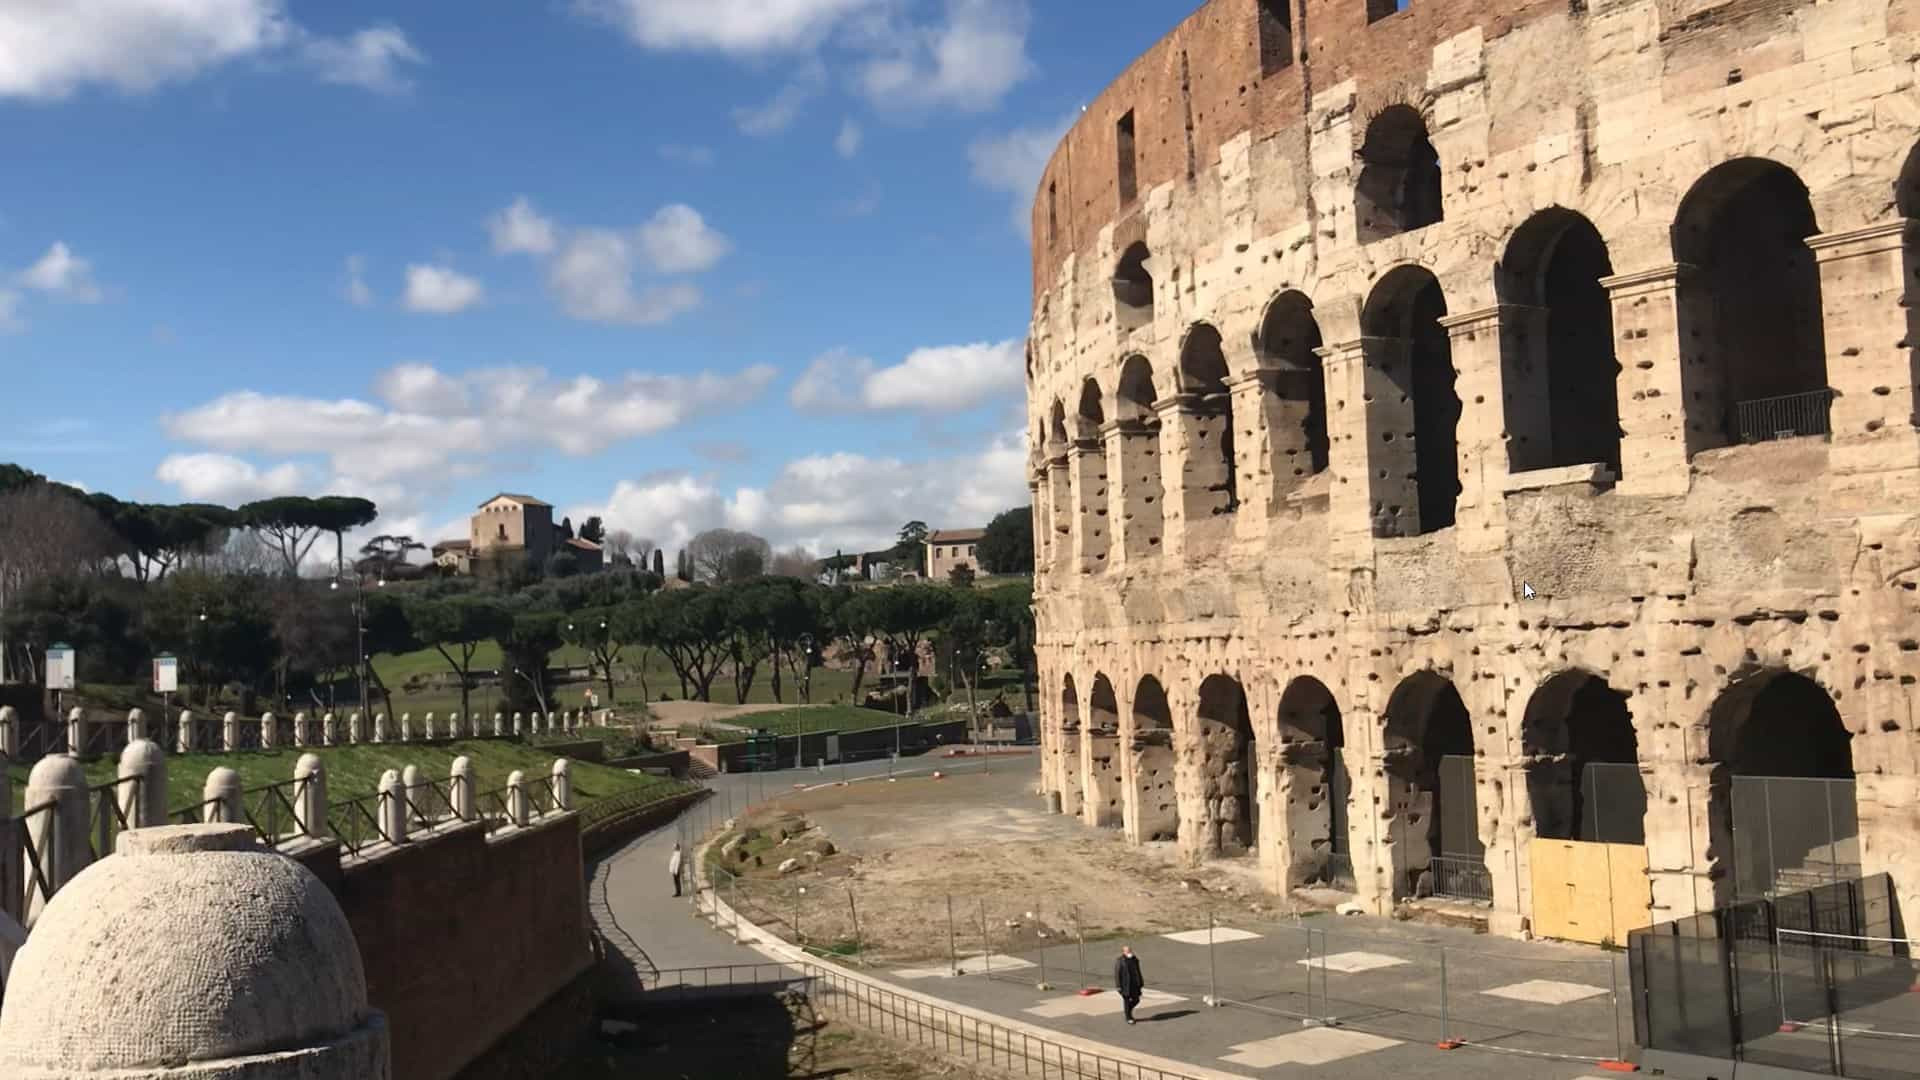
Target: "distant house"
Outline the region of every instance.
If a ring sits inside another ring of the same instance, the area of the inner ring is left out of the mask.
[[[969,529],[933,531],[926,541],[926,579],[935,582],[945,582],[956,567],[967,566],[978,576],[986,576],[986,572],[980,567],[976,552],[978,542],[985,536],[985,529]]]
[[[431,551],[433,563],[445,572],[457,575],[466,575],[472,573],[472,545],[470,540],[447,540],[433,545]]]
[[[581,571],[590,572],[601,570],[605,565],[602,545],[578,538],[570,538],[563,541],[561,549],[570,553],[576,561]]]
[[[583,571],[598,571],[606,565],[601,545],[564,535],[554,523],[552,504],[525,494],[501,493],[484,502],[470,518],[469,537],[464,540],[446,540],[432,546],[434,563],[455,574],[473,574],[480,563],[498,563],[510,559],[537,570],[543,569],[554,554],[563,551],[573,556]]]

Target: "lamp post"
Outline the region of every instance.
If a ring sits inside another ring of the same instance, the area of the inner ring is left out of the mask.
[[[202,675],[206,674],[204,666],[206,649],[204,645],[205,625],[208,619],[208,613],[203,606],[197,616],[194,643],[195,659],[201,662],[195,666],[202,666]],[[213,708],[212,687],[210,681],[205,688],[206,707],[210,712]]]
[[[809,633],[803,633],[800,638],[800,644],[803,650],[803,668],[801,688],[801,696],[806,703],[811,704],[810,687],[811,670],[813,666],[814,637]]]
[[[365,616],[363,579],[357,571],[353,578],[353,609],[356,625],[356,648],[357,666],[356,681],[359,689],[360,713],[363,718],[371,716],[368,684],[369,658],[365,646]],[[341,580],[337,577],[329,585],[330,590],[338,591]],[[386,583],[383,576],[377,580],[377,587],[383,587]]]

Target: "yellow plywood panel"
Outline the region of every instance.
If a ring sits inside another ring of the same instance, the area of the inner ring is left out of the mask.
[[[1646,848],[1641,845],[1607,844],[1611,883],[1612,919],[1613,931],[1611,939],[1613,944],[1624,946],[1628,932],[1651,925],[1651,891]]]
[[[1650,889],[1646,874],[1645,848],[1634,845],[1612,845],[1562,840],[1537,839],[1531,842],[1529,858],[1533,886],[1531,921],[1533,931],[1540,936],[1587,943],[1622,942],[1628,929],[1648,925]]]

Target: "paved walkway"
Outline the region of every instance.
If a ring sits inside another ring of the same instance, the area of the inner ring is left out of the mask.
[[[1125,1025],[1109,982],[1117,942],[1087,943],[1059,945],[1018,956],[962,956],[962,975],[952,975],[945,963],[866,974],[917,992],[1086,1040],[1241,1076],[1286,1078],[1322,1076],[1331,1064],[1355,1076],[1569,1080],[1606,1075],[1595,1061],[1569,1061],[1540,1056],[1543,1051],[1614,1057],[1614,977],[1624,995],[1624,972],[1598,951],[1505,941],[1465,932],[1372,919],[1323,916],[1295,924],[1242,923],[1206,929],[1131,939],[1150,988],[1134,1026]],[[611,942],[642,975],[680,967],[767,963],[770,957],[694,916],[686,899],[674,899],[665,865],[679,829],[662,828],[601,861],[595,869],[594,914]],[[750,784],[755,798],[811,782],[810,770],[764,776],[720,776],[718,810],[692,811],[716,821],[744,802]],[[853,776],[886,775],[885,761],[854,767]],[[902,768],[952,768],[953,761],[902,761]],[[1439,1049],[1444,1032],[1471,1045]],[[1086,997],[1074,992],[1084,983],[1102,991]],[[1444,950],[1446,999],[1439,994]],[[1222,1006],[1206,1004],[1216,990]],[[1039,989],[1043,963],[1048,990]]]

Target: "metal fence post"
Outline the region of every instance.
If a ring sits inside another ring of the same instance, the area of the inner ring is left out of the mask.
[[[983,942],[983,961],[987,977],[991,979],[991,960],[992,952],[990,938],[990,933],[988,928],[984,902],[984,896],[978,901],[980,922]]]
[[[950,964],[950,975],[959,975],[957,960],[957,948],[955,940],[954,920],[951,894],[947,893],[946,897]]]
[[[1306,978],[1306,1016],[1310,1022],[1316,1019],[1312,1006],[1313,996],[1312,974],[1313,968],[1312,927],[1303,925],[1305,950],[1304,963]]]
[[[861,935],[854,892],[849,884],[846,888],[852,922],[854,946],[856,959],[864,960],[864,945]]]
[[[740,924],[740,911],[738,895],[738,876],[729,875],[730,907],[733,914],[733,926],[735,943],[739,944],[742,939]]]
[[[1078,968],[1084,988],[1087,981],[1088,970],[1086,966],[1084,947],[1084,935],[1081,927],[1077,904],[1072,910],[1072,919],[1076,937],[1078,957]]]
[[[1618,975],[1618,962],[1613,954],[1609,952],[1608,957],[1610,981],[1610,994],[1612,1005],[1612,1020],[1615,1031],[1616,1054],[1614,1061],[1625,1061],[1624,1046],[1619,1014]]]
[[[1210,1007],[1217,1007],[1219,1003],[1217,987],[1217,970],[1215,961],[1214,938],[1214,932],[1215,920],[1213,910],[1209,907],[1208,916],[1208,941],[1209,983],[1210,987],[1209,994],[1206,1004]]]
[[[797,946],[802,945],[802,937],[800,925],[800,897],[804,891],[796,881],[792,900],[793,906],[793,918],[792,927],[794,942]]]
[[[1446,951],[1443,945],[1439,950],[1440,1002],[1440,1022],[1441,1028],[1440,1039],[1437,1045],[1442,1048],[1450,1049],[1455,1045],[1450,1035],[1449,1001],[1447,972]]]

